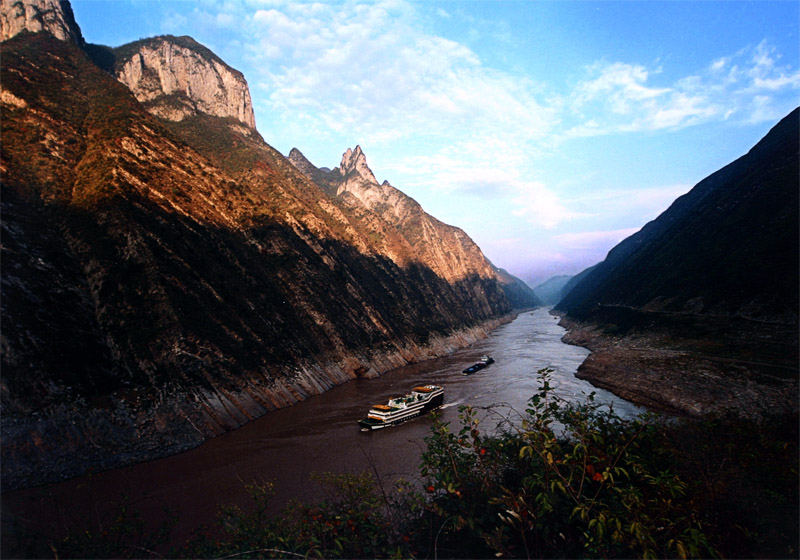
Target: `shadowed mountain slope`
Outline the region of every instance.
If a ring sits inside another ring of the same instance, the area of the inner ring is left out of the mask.
[[[542,303],[529,286],[506,271],[493,266],[474,242],[463,230],[443,223],[425,212],[415,200],[385,181],[380,184],[367,164],[366,157],[359,145],[354,150],[348,149],[343,155],[340,165],[332,170],[316,167],[296,148],[292,149],[288,158],[296,168],[311,179],[325,192],[331,195],[344,208],[361,217],[363,223],[372,230],[387,254],[399,263],[409,258],[426,265],[443,278],[456,281],[468,275],[498,283],[514,309],[540,307]],[[375,224],[387,224],[389,229],[378,230]]]
[[[690,413],[729,408],[751,415],[797,407],[799,257],[798,196],[800,189],[800,110],[795,110],[781,121],[745,155],[698,183],[690,192],[676,200],[668,210],[610,251],[606,259],[585,273],[556,307],[566,313],[565,324],[572,325],[570,340],[597,350],[584,364],[578,374],[631,398]]]
[[[444,276],[388,234],[395,228],[326,194],[266,143],[237,114],[208,114],[199,99],[190,99],[192,110],[173,115],[160,111],[158,94],[143,104],[127,87],[93,63],[79,46],[44,33],[22,33],[2,43],[2,265],[2,458],[3,490],[177,452],[264,414],[359,376],[373,376],[406,363],[445,353],[481,338],[513,309],[496,277],[477,268],[450,266],[451,276]],[[201,48],[188,56],[195,62],[206,55]]]
[[[606,258],[571,290],[557,307],[576,318],[589,317],[596,305],[616,305],[655,310],[734,315],[790,322],[797,319],[798,297],[798,125],[800,118],[796,109],[774,127],[749,153],[698,183],[690,192],[676,200],[668,210],[611,250]]]

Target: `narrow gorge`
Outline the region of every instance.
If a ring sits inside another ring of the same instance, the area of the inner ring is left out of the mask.
[[[350,150],[343,161],[345,188],[331,191],[268,145],[257,132],[245,78],[190,38],[165,36],[115,48],[84,44],[77,29],[72,35],[50,33],[53,28],[75,29],[68,2],[13,3],[3,0],[2,87],[2,316],[2,473],[4,491],[182,451],[260,416],[358,377],[374,377],[401,365],[448,353],[478,340],[519,310],[540,304],[526,285],[494,268],[464,232],[437,221],[392,186],[390,194],[405,210],[402,216],[387,215],[380,204],[390,187],[365,180],[366,158]]]

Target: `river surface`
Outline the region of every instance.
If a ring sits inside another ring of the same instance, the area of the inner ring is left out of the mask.
[[[589,350],[560,342],[565,331],[545,308],[526,313],[493,331],[488,338],[448,356],[403,367],[372,380],[358,379],[284,409],[271,412],[235,431],[217,437],[185,453],[40,488],[10,493],[2,497],[3,513],[41,526],[44,522],[62,528],[109,520],[109,506],[126,494],[134,508],[150,521],[162,518],[165,507],[180,515],[174,535],[183,541],[193,527],[214,522],[220,504],[248,505],[249,499],[243,484],[253,482],[274,482],[276,492],[272,503],[276,512],[291,499],[310,501],[320,497],[322,489],[310,481],[309,474],[327,472],[361,472],[367,469],[389,482],[398,478],[417,481],[419,458],[432,423],[430,414],[394,427],[373,432],[362,432],[356,423],[370,406],[406,393],[415,385],[431,383],[445,387],[442,419],[458,425],[458,406],[465,403],[480,407],[495,405],[492,412],[481,408],[484,429],[492,429],[504,415],[513,418],[525,411],[526,401],[539,389],[538,369],[553,368],[551,383],[558,394],[572,401],[585,401],[587,393],[596,392],[596,402],[611,403],[620,416],[632,416],[644,410],[573,376]],[[460,372],[483,355],[491,355],[496,363],[467,377]]]

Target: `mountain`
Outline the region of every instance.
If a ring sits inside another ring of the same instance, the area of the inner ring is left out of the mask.
[[[3,2],[3,33],[12,20],[21,31],[2,42],[0,77],[2,212],[2,382],[0,386],[3,491],[178,452],[265,414],[357,377],[372,377],[407,363],[446,353],[477,340],[511,316],[512,304],[492,267],[466,235],[419,214],[401,235],[389,209],[369,208],[358,199],[358,178],[351,174],[348,194],[332,197],[265,142],[256,131],[244,78],[189,38],[164,36],[112,49],[22,25],[30,9],[38,9],[37,23],[60,13],[67,22],[68,2]],[[346,173],[364,171],[351,151]],[[414,206],[394,193],[405,214]]]
[[[563,287],[574,277],[570,275],[559,275],[551,278],[533,288],[535,294],[542,300],[545,305],[555,305],[561,300]]]
[[[570,291],[598,266],[599,263],[588,267],[579,273],[571,277],[562,287],[559,294],[559,302],[565,298]],[[558,307],[556,304],[556,308]]]
[[[443,223],[425,212],[415,200],[385,181],[380,184],[367,164],[366,157],[360,146],[345,151],[339,166],[331,170],[316,167],[296,148],[291,149],[288,159],[323,190],[366,220],[369,215],[378,223],[389,225],[389,230],[375,231],[385,251],[399,264],[409,262],[421,263],[450,281],[460,281],[468,277],[480,282],[489,281],[499,283],[512,307],[519,309],[542,306],[541,302],[524,282],[491,264],[474,241],[461,229]]]
[[[142,40],[114,49],[114,73],[118,80],[127,86],[151,114],[172,121],[180,121],[189,116],[203,114],[220,117],[231,117],[250,129],[256,129],[254,114],[248,86],[243,75],[230,67],[210,51],[189,37],[163,36]]]
[[[642,360],[616,356],[617,369],[628,368],[628,375],[619,376],[601,352],[583,364],[583,373],[596,382],[630,393],[635,384],[652,402],[694,413],[726,407],[754,412],[796,407],[797,353],[799,265],[798,219],[800,112],[798,108],[783,119],[745,155],[698,183],[690,192],[676,200],[664,213],[611,250],[606,259],[587,272],[556,307],[567,314],[565,320],[599,328],[614,339],[616,352],[637,340],[639,356],[646,346],[677,353],[672,367],[682,369],[675,386],[653,380]]]
[[[531,287],[524,281],[501,268],[494,268],[503,289],[509,301],[515,309],[519,309],[544,306],[544,302],[539,298]]]
[[[27,0],[23,2],[18,0],[0,0],[0,41],[3,41],[25,31],[33,33],[46,32],[63,41],[68,41],[82,47],[86,45],[80,29],[75,21],[73,12],[68,1],[42,0]]]

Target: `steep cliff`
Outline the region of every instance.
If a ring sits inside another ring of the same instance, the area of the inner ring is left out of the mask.
[[[46,32],[63,41],[70,41],[82,47],[85,43],[80,30],[76,23],[70,4],[65,0],[27,0],[23,2],[18,0],[0,0],[0,41],[4,41],[24,31],[33,33]]]
[[[202,113],[214,116],[232,118],[255,130],[255,119],[248,86],[243,75],[230,67],[210,51],[189,37],[161,36],[136,42],[114,49],[115,60],[114,71],[117,78],[131,90],[137,99],[145,105],[152,114],[168,120],[179,121],[191,115]]]
[[[445,353],[478,339],[504,319],[511,307],[500,285],[475,267],[443,275],[416,258],[417,252],[392,225],[362,205],[352,206],[320,189],[234,115],[216,116],[204,111],[203,92],[188,100],[198,109],[177,120],[156,118],[149,101],[142,104],[127,87],[93,63],[81,48],[45,33],[22,33],[2,43],[1,100],[2,251],[2,464],[3,490],[179,451],[280,407],[359,376],[371,377],[409,362]]]
[[[797,407],[798,298],[800,289],[800,241],[798,237],[798,195],[800,191],[800,110],[795,110],[778,124],[745,155],[697,184],[660,216],[611,250],[604,261],[585,273],[557,306],[584,335],[571,335],[598,351],[583,365],[580,374],[625,394],[691,413],[730,408],[754,414]]]
[[[401,266],[409,261],[424,265],[452,283],[468,280],[477,287],[472,296],[483,302],[485,296],[481,285],[485,283],[499,285],[512,307],[517,309],[541,306],[541,302],[526,284],[505,271],[495,268],[469,236],[459,228],[445,224],[428,214],[415,200],[385,181],[380,184],[369,167],[360,145],[344,152],[340,165],[332,170],[315,167],[296,147],[289,153],[289,160],[324,191],[331,194],[353,213],[372,216],[374,221],[391,227],[374,233],[384,253]],[[491,306],[491,302],[484,301],[484,305]]]

